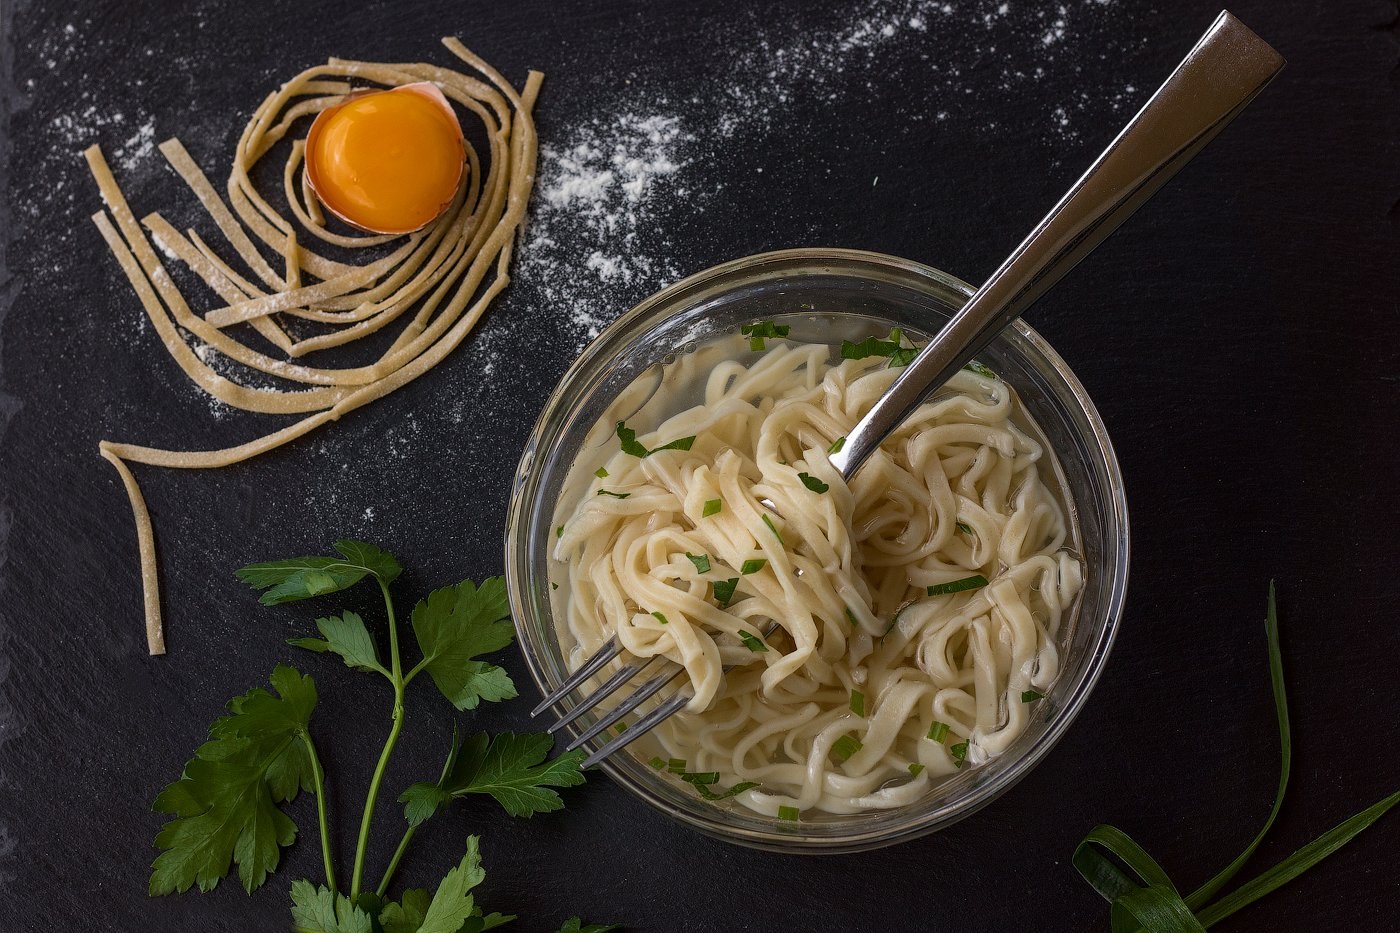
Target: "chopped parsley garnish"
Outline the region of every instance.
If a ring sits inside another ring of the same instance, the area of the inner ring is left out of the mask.
[[[769,649],[767,645],[756,636],[746,631],[739,631],[739,637],[745,646],[752,652],[767,652]]]
[[[654,611],[650,614],[654,617],[663,625],[668,624],[668,620],[664,614],[658,611]]]
[[[974,360],[963,367],[963,369],[984,377],[992,379],[1000,379],[993,370]]]
[[[599,478],[605,478],[609,476],[608,471],[603,467],[599,467],[594,473],[595,476]]]
[[[888,358],[890,367],[906,367],[918,353],[918,347],[901,347],[902,333],[899,329],[893,329],[886,341],[872,336],[858,343],[847,340],[842,342],[841,351],[842,358],[856,360],[872,357]]]
[[[551,589],[553,590],[557,590],[558,588],[558,584],[554,582],[551,582]]]
[[[965,763],[968,751],[968,743],[965,741],[950,746],[950,751],[952,755],[954,763],[957,768],[962,768]]]
[[[708,801],[717,801],[733,797],[743,792],[759,786],[758,782],[741,782],[726,790],[715,791],[704,784],[696,784],[692,785],[702,798]]]
[[[865,716],[865,695],[860,691],[853,689],[850,694],[849,707],[853,713],[861,717]]]
[[[599,489],[596,495],[602,495],[620,499],[625,499],[629,497],[631,493],[619,493],[603,489]]]
[[[716,581],[713,585],[714,594],[721,608],[725,608],[733,598],[739,579],[737,578],[731,578],[724,581]]]
[[[845,616],[849,623],[854,627],[859,627],[859,622],[853,611],[849,607],[845,607]]]
[[[702,517],[709,517],[722,511],[722,499],[711,499],[705,501],[702,512]]]
[[[847,760],[859,752],[862,746],[861,742],[853,736],[848,735],[844,735],[835,742],[832,747],[832,751],[837,757],[843,761]]]
[[[1028,703],[1043,699],[1045,695],[1038,691],[1032,689],[1021,692],[1021,701],[1024,703]]]
[[[710,571],[711,567],[710,561],[708,555],[693,555],[687,552],[685,556],[695,567],[698,573],[706,573]]]
[[[908,766],[908,770],[912,777],[916,777],[925,770],[925,766],[920,763],[910,763]]]
[[[843,448],[847,440],[846,436],[841,436],[834,441],[828,449],[828,454],[835,454],[840,452]]]
[[[626,427],[625,422],[619,421],[616,427],[616,433],[619,439],[622,452],[640,458],[644,458],[661,451],[670,450],[676,450],[689,451],[696,439],[694,435],[673,440],[658,447],[649,449],[636,440],[636,432],[632,429]]]
[[[656,770],[664,770],[667,765],[667,761],[657,756],[653,756],[650,760],[649,764]]]
[[[789,806],[779,806],[778,811],[778,819],[788,821],[798,821],[800,817],[800,812],[797,807]]]
[[[742,325],[740,331],[742,336],[750,337],[750,349],[754,351],[761,351],[765,349],[765,338],[786,338],[791,330],[789,325],[777,325],[770,321],[759,321],[751,324]]]
[[[670,773],[679,774],[686,773],[686,759],[670,758],[667,764],[667,769]]]
[[[988,581],[983,575],[976,575],[944,583],[927,586],[927,594],[931,596],[946,595],[969,590],[977,589],[988,585]]]
[[[749,575],[760,571],[767,563],[767,559],[750,559],[743,562],[741,566],[741,575]]]
[[[708,772],[685,772],[680,775],[681,779],[690,783],[700,785],[708,785],[718,783],[720,776],[717,771],[712,771]]]
[[[556,528],[556,538],[562,538],[564,531],[564,527],[565,526],[561,525]]]
[[[956,523],[957,530],[968,535],[974,534],[971,526],[966,523],[960,521]]]
[[[804,486],[815,493],[819,494],[826,493],[829,489],[830,485],[804,472],[799,472],[798,476]]]
[[[764,523],[777,539],[780,545],[784,545],[784,542],[781,534],[768,515],[764,514],[761,517]]]
[[[946,738],[949,733],[949,727],[945,722],[934,721],[931,725],[927,735],[928,739],[941,744]]]

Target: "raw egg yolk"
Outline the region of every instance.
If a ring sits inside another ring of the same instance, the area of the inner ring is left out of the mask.
[[[326,115],[308,141],[307,160],[316,194],[330,210],[361,227],[381,233],[403,233],[418,229],[436,218],[452,200],[462,177],[464,150],[459,127],[439,103],[413,90],[392,90],[356,97]]]

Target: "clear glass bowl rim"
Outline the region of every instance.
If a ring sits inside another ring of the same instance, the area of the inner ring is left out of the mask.
[[[1112,588],[1083,676],[1032,745],[990,780],[953,804],[928,811],[911,811],[911,820],[870,832],[854,832],[846,836],[809,837],[785,829],[762,832],[729,825],[724,809],[712,806],[695,813],[673,809],[608,759],[597,766],[623,789],[665,815],[708,836],[744,846],[783,853],[830,853],[866,851],[933,833],[975,813],[1015,785],[1053,748],[1079,713],[1102,672],[1121,623],[1128,579],[1130,539],[1126,500],[1120,468],[1103,421],[1084,387],[1060,355],[1029,325],[1017,318],[1010,326],[1048,364],[1090,428],[1092,436],[1084,439],[1107,480],[1105,523],[1110,532]],[[528,608],[522,594],[528,585],[526,539],[532,513],[534,466],[549,426],[583,397],[577,390],[590,387],[596,369],[610,357],[604,349],[631,346],[637,334],[668,316],[685,297],[720,280],[733,288],[776,267],[793,266],[792,273],[819,272],[832,265],[862,266],[926,280],[967,300],[976,290],[966,282],[932,266],[887,254],[841,248],[797,248],[755,254],[709,267],[649,296],[613,322],[589,343],[552,390],[526,443],[512,482],[505,537],[505,578],[518,641],[532,679],[543,696],[557,685],[548,679],[539,655],[545,650],[526,621]],[[578,723],[566,729],[576,737]]]

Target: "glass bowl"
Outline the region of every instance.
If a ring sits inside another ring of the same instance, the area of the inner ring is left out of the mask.
[[[555,539],[556,509],[572,470],[595,470],[615,445],[610,421],[630,413],[618,410],[620,393],[645,375],[711,337],[731,333],[755,319],[776,319],[793,327],[792,338],[833,343],[899,328],[923,343],[974,293],[969,285],[939,270],[904,259],[853,250],[797,249],[750,256],[705,270],[650,297],[614,322],[579,357],[550,396],[523,452],[512,486],[506,536],[506,578],[518,639],[533,679],[545,693],[569,674],[554,626],[555,594],[550,585],[550,550]],[[1108,656],[1121,617],[1128,575],[1129,529],[1122,480],[1113,450],[1097,411],[1069,367],[1034,330],[1018,319],[978,356],[1010,384],[1057,454],[1085,567],[1085,583],[1061,637],[1063,668],[1025,731],[1003,755],[938,783],[925,799],[902,808],[841,815],[816,814],[797,823],[776,821],[729,801],[714,804],[625,751],[614,755],[599,766],[622,787],[668,816],[713,837],[748,846],[784,852],[855,852],[910,839],[946,827],[988,804],[1027,774],[1053,747],[1084,704]],[[596,720],[590,712],[569,727],[575,737]],[[606,414],[607,430],[593,430]]]

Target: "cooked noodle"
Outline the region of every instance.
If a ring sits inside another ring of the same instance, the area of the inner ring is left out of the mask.
[[[684,666],[694,695],[689,705],[655,732],[663,758],[683,759],[691,772],[720,772],[720,786],[758,782],[736,799],[755,811],[775,816],[780,806],[839,813],[907,804],[963,765],[976,765],[1004,752],[1026,728],[1035,707],[1022,693],[1048,690],[1060,667],[1057,644],[1082,577],[1065,511],[1044,478],[1048,452],[1028,425],[1008,384],[966,369],[899,429],[847,486],[827,455],[898,374],[881,359],[831,363],[829,346],[778,343],[748,367],[728,357],[713,368],[699,354],[681,358],[664,377],[663,388],[703,382],[703,401],[654,425],[637,423],[640,443],[650,448],[694,434],[692,448],[637,456],[615,452],[576,503],[567,501],[554,557],[566,563],[566,642],[574,667],[614,633],[632,656],[662,655]],[[946,595],[927,596],[928,588],[981,574],[990,584]],[[738,578],[737,589],[725,608],[714,586]],[[744,563],[758,561],[762,569],[744,574]],[[722,503],[708,518],[706,502]]]
[[[223,450],[185,451],[102,441],[99,452],[117,467],[128,491],[138,531],[150,652],[164,653],[152,525],[137,485],[123,461],[179,468],[210,468],[236,463],[277,447],[390,392],[427,371],[461,343],[493,299],[509,283],[508,269],[534,181],[537,145],[532,110],[543,75],[532,71],[520,92],[456,39],[446,38],[446,48],[486,79],[428,64],[381,64],[339,60],[304,71],[268,97],[252,116],[238,143],[223,200],[178,139],[170,139],[159,147],[173,169],[183,178],[246,270],[239,273],[192,230],[183,235],[156,212],[138,222],[97,146],[84,152],[110,216],[100,211],[93,219],[143,305],[167,351],[191,380],[223,403],[248,411],[303,417],[261,437]],[[342,235],[324,228],[322,211],[309,187],[295,180],[304,158],[304,144],[296,140],[280,178],[294,219],[283,218],[251,182],[251,170],[297,123],[340,101],[355,81],[357,86],[393,87],[424,81],[435,82],[449,99],[479,119],[490,145],[485,164],[468,140],[466,180],[446,213],[427,228],[403,237]],[[309,352],[344,346],[408,316],[390,347],[371,365],[330,368],[288,362]],[[202,312],[193,311],[156,254],[152,242],[172,260],[185,265],[225,303]],[[183,331],[253,373],[309,388],[263,388],[220,375],[192,350]],[[394,251],[362,264],[340,262],[307,248],[316,239],[340,248],[365,248],[402,240]],[[246,344],[222,329],[245,321],[282,359]],[[283,316],[324,324],[323,332],[296,339]],[[264,249],[279,255],[280,272],[268,261]]]

